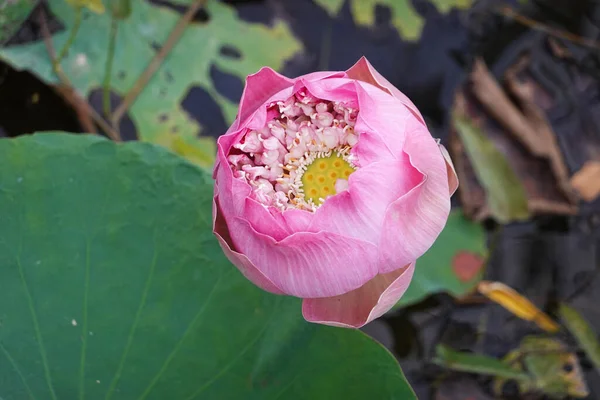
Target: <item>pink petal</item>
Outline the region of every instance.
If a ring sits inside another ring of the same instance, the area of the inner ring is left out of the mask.
[[[315,71],[317,72],[310,73],[299,77],[298,80],[302,80],[306,82],[312,82],[319,81],[331,78],[347,78],[346,73],[342,71]],[[296,89],[300,88],[296,84]]]
[[[371,163],[379,161],[396,159],[382,138],[379,134],[367,131],[368,127],[363,125],[358,126],[361,130],[358,142],[354,147],[352,151],[358,158],[358,166],[365,166]]]
[[[361,82],[354,81],[360,109],[355,128],[356,132],[361,132],[366,131],[376,133],[381,139],[392,154],[397,157],[401,155],[406,135],[406,126],[409,120],[416,120],[408,109],[401,104],[397,99],[371,85]]]
[[[292,208],[278,213],[274,215],[274,218],[278,220],[278,223],[287,227],[290,232],[309,231],[309,226],[315,214],[311,212],[305,210],[295,209]]]
[[[251,187],[246,183],[233,177],[233,174],[227,160],[219,147],[217,156],[220,161],[220,165],[215,171],[215,190],[219,195],[221,207],[227,218],[230,216],[243,214],[245,207],[245,200],[251,193]]]
[[[298,232],[280,241],[276,241],[272,237],[259,233],[244,219],[235,217],[227,221],[234,246],[238,251],[246,256],[256,267],[265,276],[286,294],[304,298],[335,296],[358,288],[371,279],[377,274],[378,250],[376,246],[367,242],[327,232],[312,233],[308,232]]]
[[[310,81],[300,78],[296,83],[295,87],[305,86],[312,95],[321,99],[332,101],[344,102],[349,107],[357,107],[357,99],[353,80],[345,78],[335,77],[331,77],[329,78],[317,81]]]
[[[259,271],[246,256],[234,250],[225,219],[220,211],[218,195],[213,198],[213,231],[224,253],[230,262],[236,266],[244,276],[257,286],[266,291],[276,294],[284,294],[281,290]]]
[[[239,111],[237,119],[237,128],[241,127],[245,125],[246,121],[258,108],[266,103],[268,99],[278,92],[294,85],[294,80],[288,78],[280,74],[268,67],[263,67],[258,72],[247,77],[245,86],[240,103]]]
[[[349,78],[359,80],[375,86],[385,91],[395,97],[407,107],[421,123],[425,124],[424,119],[417,108],[408,97],[401,92],[377,71],[374,68],[364,56],[358,62],[345,72]]]
[[[244,211],[242,215],[252,226],[256,231],[263,234],[271,237],[276,240],[282,240],[294,232],[288,230],[286,224],[281,224],[279,219],[276,219],[269,209],[265,207],[252,198],[246,198]],[[278,210],[271,208],[275,213],[279,214],[282,213]]]
[[[311,322],[340,327],[353,328],[359,328],[384,314],[395,305],[408,288],[414,272],[415,262],[386,274],[380,274],[361,287],[357,289],[339,296],[323,298],[304,299],[302,309],[304,319]]]
[[[449,154],[445,147],[439,143],[439,147],[446,162],[446,166],[449,186],[450,196],[454,194],[457,189],[459,185],[459,181],[453,163]]]
[[[316,212],[310,227],[311,232],[326,231],[367,241],[375,245],[379,246],[385,216],[389,205],[406,194],[423,180],[423,175],[412,166],[407,155],[403,154],[402,159],[377,162],[373,163],[359,169],[350,176],[348,190],[329,198]]]
[[[382,263],[379,272],[384,273],[393,271],[400,265],[405,265],[417,259],[427,251],[442,230],[447,220],[450,209],[449,187],[445,159],[440,153],[437,143],[431,136],[424,126],[414,119],[409,126],[409,132],[405,145],[405,152],[409,155],[411,164],[424,175],[423,181],[404,196],[392,203],[388,209],[384,220],[381,243]]]

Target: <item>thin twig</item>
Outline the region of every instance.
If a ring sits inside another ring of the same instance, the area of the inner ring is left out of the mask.
[[[189,7],[170,33],[164,44],[145,69],[113,114],[112,121],[113,126],[117,126],[120,120],[127,110],[134,102],[161,65],[164,59],[178,42],[188,24],[190,23],[194,16],[207,0],[195,0]]]
[[[597,50],[600,50],[600,43],[594,40],[576,35],[575,34],[552,27],[543,23],[527,17],[520,14],[508,6],[501,6],[496,9],[496,12],[506,17],[511,18],[517,22],[530,28],[546,33],[551,36],[570,41],[576,44]]]
[[[56,58],[51,36],[47,23],[45,14],[43,11],[39,13],[39,20],[45,45],[49,56],[54,67],[54,71],[62,84],[71,91],[71,99],[77,103],[77,107],[84,109],[91,117],[94,122],[106,133],[108,137],[115,141],[120,141],[122,140],[120,136],[94,109],[85,99],[78,95],[69,79],[62,71],[59,64],[56,63]]]
[[[62,60],[63,60],[74,41],[80,28],[82,19],[82,7],[78,5],[75,9],[75,17],[74,24],[70,31],[69,36],[58,55],[55,59],[53,64],[59,66]]]
[[[103,108],[105,117],[109,119],[111,118],[111,104],[110,97],[111,79],[114,56],[115,52],[116,40],[118,28],[118,19],[112,18],[111,22],[111,26],[109,36],[109,43],[108,52],[105,70],[105,75],[103,83]]]

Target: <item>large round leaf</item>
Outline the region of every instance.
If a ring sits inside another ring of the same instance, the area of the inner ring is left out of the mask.
[[[301,317],[299,300],[268,294],[251,285],[226,260],[211,232],[212,181],[202,170],[156,146],[140,143],[117,145],[102,138],[51,133],[0,141],[0,372],[0,397],[4,400],[41,399],[347,399],[410,399],[415,398],[392,354],[359,331],[332,328],[306,323]]]

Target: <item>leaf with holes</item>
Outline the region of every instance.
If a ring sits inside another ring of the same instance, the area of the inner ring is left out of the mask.
[[[460,210],[455,210],[451,212],[445,227],[434,244],[417,262],[413,279],[407,291],[395,307],[406,306],[422,300],[429,295],[439,292],[447,292],[455,296],[461,296],[472,290],[481,279],[486,256],[485,232],[482,226],[466,219]]]
[[[233,80],[238,80],[239,89],[243,87],[243,78],[266,65],[278,69],[285,61],[302,48],[282,21],[277,21],[270,27],[241,21],[232,7],[215,0],[209,0],[203,14],[207,21],[193,22],[186,28],[182,36],[151,80],[131,107],[130,115],[142,140],[160,144],[177,152],[183,143],[187,149],[193,146],[194,161],[209,167],[214,159],[215,145],[212,137],[199,141],[196,135],[217,136],[225,132],[211,132],[206,126],[202,127],[183,109],[182,102],[189,94],[202,93],[216,101],[215,113],[223,112],[223,126],[234,120],[237,110],[237,98],[228,98],[216,88],[211,75],[222,73],[230,74]],[[111,90],[122,96],[129,91],[180,19],[180,14],[165,6],[154,5],[147,1],[134,1],[129,17],[118,24],[111,78]],[[86,9],[81,9],[83,21],[70,49],[61,64],[63,70],[79,92],[86,96],[102,87],[108,54],[111,20],[110,12],[98,15]],[[53,83],[57,82],[44,43],[39,41],[32,43],[0,49],[0,57],[18,68],[31,70],[44,80]],[[50,9],[66,29],[52,36],[54,47],[61,50],[78,18],[76,10],[63,0],[50,0]],[[192,91],[196,86],[202,90]],[[192,3],[188,0],[179,4]],[[207,111],[198,113],[206,115]]]
[[[417,13],[410,0],[349,0],[353,18],[356,24],[366,26],[371,26],[375,25],[376,16],[375,14],[377,5],[387,7],[391,10],[391,22],[397,30],[402,38],[406,40],[416,40],[420,38],[424,23],[423,17]],[[439,12],[446,13],[453,8],[468,8],[474,0],[432,0]],[[345,2],[344,0],[314,0],[332,16],[338,14]]]
[[[348,399],[416,399],[392,354],[358,330],[348,330],[306,323],[301,317],[299,299],[272,295],[253,286],[227,261],[212,233],[212,182],[208,173],[157,146],[143,143],[117,144],[99,137],[48,133],[0,141],[0,157],[4,166],[0,171],[0,395],[4,400],[39,399],[305,399],[309,398]]]
[[[18,30],[23,23],[28,17],[37,4],[39,0],[4,0],[0,6],[0,44],[4,43],[10,39]]]

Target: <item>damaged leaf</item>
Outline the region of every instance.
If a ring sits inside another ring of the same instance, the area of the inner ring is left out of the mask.
[[[40,0],[3,0],[0,4],[0,45],[7,41],[16,33],[23,23],[28,17]]]
[[[177,152],[177,145],[184,142],[197,153],[210,154],[215,145],[205,148],[206,141],[198,141],[197,136],[203,133],[202,126],[183,109],[182,102],[196,86],[210,96],[218,104],[226,123],[232,122],[237,112],[237,99],[230,99],[220,92],[211,77],[217,71],[228,74],[238,81],[241,89],[245,77],[266,65],[278,69],[289,58],[301,49],[301,45],[294,37],[285,22],[277,20],[270,26],[248,23],[239,19],[234,8],[222,2],[209,0],[204,8],[208,21],[190,23],[158,70],[128,110],[141,140],[159,144]],[[180,14],[172,9],[146,1],[133,1],[128,19],[120,20],[110,83],[111,91],[123,97],[133,87],[138,78],[181,18]],[[82,9],[84,20],[61,66],[79,93],[86,96],[103,85],[109,44],[111,13],[95,14]],[[0,58],[20,69],[30,70],[48,83],[57,83],[45,44],[40,41],[0,49]],[[50,0],[49,5],[52,12],[66,28],[52,36],[54,47],[60,50],[66,42],[75,23],[76,10],[63,0]],[[202,161],[202,166],[210,167],[214,158],[211,154],[211,160]]]
[[[386,7],[390,9],[391,13],[391,22],[403,39],[408,40],[417,40],[421,35],[424,23],[423,17],[414,9],[413,3],[409,0],[348,0],[354,21],[357,25],[370,26],[375,25],[375,15],[376,7]],[[471,4],[473,0],[432,0],[439,12],[446,13],[453,8],[468,8]],[[314,0],[320,5],[332,16],[336,16],[346,1],[343,0]]]

